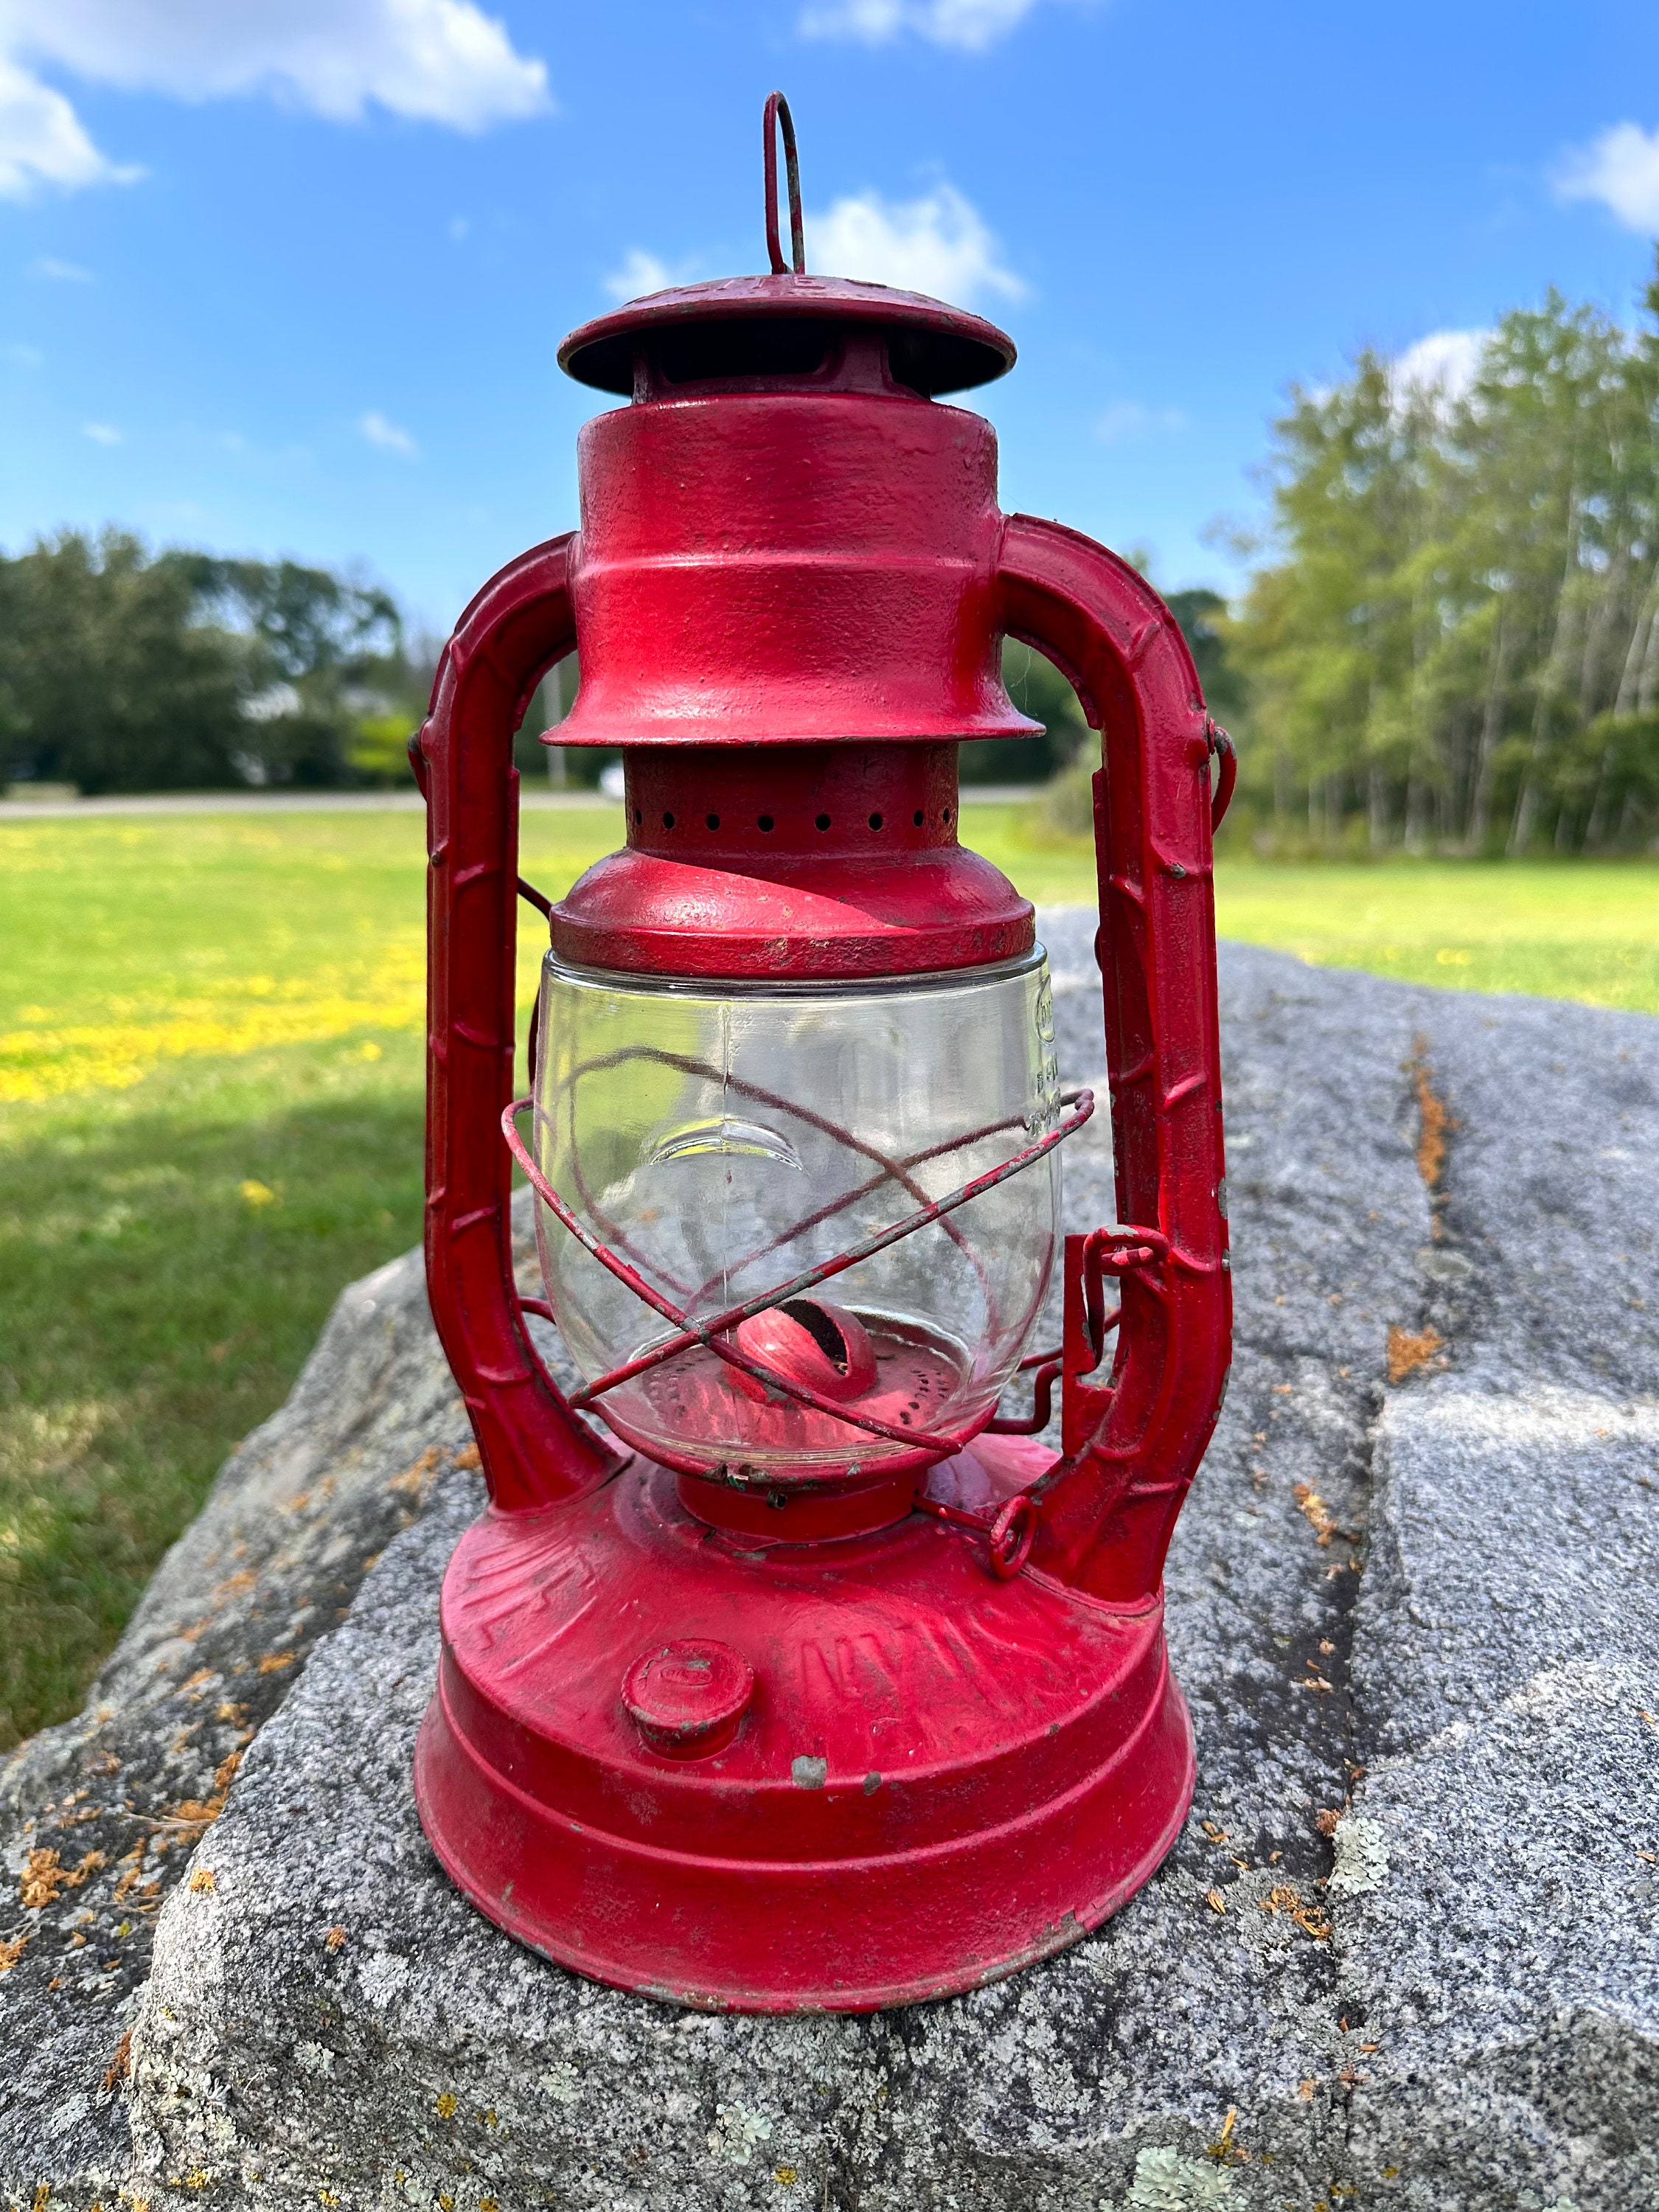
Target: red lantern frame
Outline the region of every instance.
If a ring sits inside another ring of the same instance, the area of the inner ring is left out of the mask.
[[[761,2010],[884,2006],[970,1986],[1065,1945],[1117,1908],[1156,1869],[1184,1817],[1194,1776],[1190,1723],[1164,1657],[1160,1575],[1174,1521],[1221,1408],[1231,1329],[1212,900],[1212,830],[1231,791],[1231,750],[1210,720],[1181,631],[1145,579],[1103,548],[1058,525],[996,514],[989,426],[893,383],[884,343],[927,366],[1012,359],[1001,334],[929,301],[787,274],[666,295],[578,332],[563,357],[627,379],[636,401],[583,431],[584,527],[514,562],[472,601],[447,647],[414,757],[430,811],[428,1273],[434,1320],[472,1419],[492,1501],[446,1577],[442,1671],[417,1752],[416,1794],[427,1833],[458,1883],[502,1927],[580,1971],[682,2002]],[[954,841],[951,731],[1020,729],[994,676],[1001,635],[1025,640],[1062,667],[1104,744],[1094,788],[1104,1013],[1121,1227],[1066,1238],[1063,1346],[1033,1355],[1035,1413],[940,1443],[929,1475],[769,1504],[689,1465],[676,1474],[617,1450],[580,1417],[612,1377],[566,1399],[534,1352],[511,1263],[515,906],[521,892],[550,916],[555,945],[598,964],[692,974],[898,974],[985,963],[1030,943],[1030,908]],[[560,740],[629,735],[629,844],[554,908],[518,879],[513,734],[543,673],[579,642],[586,698]],[[702,843],[665,845],[689,763],[740,793],[765,763],[803,802],[825,787],[915,795],[899,838],[766,849],[710,801]],[[840,318],[830,371],[662,388],[649,351],[664,328]],[[872,676],[868,648],[898,611],[901,648]],[[1062,1452],[1036,1445],[1060,1376]]]

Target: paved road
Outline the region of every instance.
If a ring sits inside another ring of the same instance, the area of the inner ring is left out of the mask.
[[[265,793],[243,792],[153,794],[41,802],[14,799],[0,800],[0,822],[118,816],[395,811],[422,812],[425,802],[413,791]],[[525,811],[594,811],[615,807],[617,800],[592,789],[561,791],[532,788],[521,790],[520,806]],[[963,805],[1019,803],[1037,796],[1039,786],[988,786],[965,787],[961,795]]]
[[[14,821],[112,816],[255,814],[334,812],[423,812],[425,803],[415,790],[378,792],[216,793],[138,795],[45,802],[10,799],[0,801],[0,820]],[[614,807],[618,802],[592,789],[564,792],[528,790],[521,794],[521,808],[532,811],[605,809]]]

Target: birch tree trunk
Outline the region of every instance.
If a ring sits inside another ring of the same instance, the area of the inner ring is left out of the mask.
[[[1539,777],[1548,750],[1550,711],[1559,687],[1559,678],[1575,608],[1571,588],[1579,558],[1578,494],[1576,486],[1570,495],[1566,556],[1557,594],[1551,647],[1539,677],[1531,744],[1506,848],[1508,857],[1521,857],[1529,845],[1542,802]]]
[[[1501,736],[1503,714],[1506,701],[1510,631],[1507,602],[1500,601],[1491,669],[1483,707],[1469,815],[1468,844],[1472,852],[1483,852],[1491,831],[1491,806],[1496,750]]]

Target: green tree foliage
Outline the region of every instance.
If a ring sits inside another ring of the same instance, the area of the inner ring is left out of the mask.
[[[419,716],[407,714],[401,618],[390,594],[296,562],[223,560],[204,562],[203,586],[208,606],[229,633],[244,640],[249,684],[235,758],[246,781],[324,786],[345,781],[349,766],[380,769],[388,749],[386,739],[401,722],[403,741]]]
[[[236,561],[176,549],[151,554],[133,535],[112,529],[95,538],[69,531],[0,563],[0,778],[70,781],[87,793],[279,783],[326,786],[392,772],[407,777],[402,744],[421,714],[428,672],[407,654],[398,609],[386,592],[297,562]]]
[[[69,532],[0,565],[0,739],[6,745],[5,773],[70,781],[88,791],[218,784],[234,780],[225,741],[240,727],[240,704],[246,687],[239,644],[198,621],[201,594],[198,564],[187,554],[149,557],[137,538],[112,530],[96,542]]]
[[[1228,637],[1250,695],[1241,732],[1243,812],[1279,841],[1522,852],[1638,848],[1659,831],[1659,282],[1634,331],[1551,293],[1540,308],[1509,313],[1485,343],[1473,382],[1461,396],[1404,381],[1394,364],[1367,352],[1334,390],[1293,392],[1291,410],[1275,425],[1273,557],[1258,571]]]

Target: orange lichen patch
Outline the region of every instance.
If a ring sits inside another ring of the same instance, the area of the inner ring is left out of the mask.
[[[258,1577],[250,1570],[241,1570],[230,1576],[216,1586],[210,1601],[216,1608],[234,1596],[243,1594],[255,1587]]]
[[[128,2030],[122,2034],[112,2057],[102,2078],[102,2087],[106,2092],[112,2092],[120,2081],[128,2078],[131,2073],[131,2031]]]
[[[1237,2119],[1237,2108],[1230,2106],[1218,2138],[1206,2148],[1205,2154],[1219,2164],[1239,2165],[1249,2163],[1251,2156],[1250,2151],[1237,2140],[1234,2133]]]
[[[1457,1127],[1446,1104],[1437,1095],[1432,1085],[1426,1039],[1419,1036],[1413,1040],[1413,1057],[1407,1066],[1412,1078],[1419,1113],[1419,1139],[1416,1150],[1416,1164],[1423,1182],[1431,1194],[1438,1194],[1445,1166],[1448,1135]]]
[[[25,1931],[9,1941],[0,1941],[0,1973],[7,1972],[17,1965],[30,1938],[29,1931]]]
[[[469,1443],[455,1453],[453,1464],[456,1469],[465,1471],[478,1471],[482,1466],[481,1456],[477,1443]]]
[[[183,1802],[161,1824],[164,1828],[186,1832],[201,1829],[214,1823],[222,1811],[227,1794],[242,1760],[242,1753],[239,1749],[229,1753],[216,1770],[213,1792],[207,1800],[189,1799]],[[158,1850],[167,1847],[163,1840],[156,1844]]]
[[[1396,1324],[1389,1325],[1387,1350],[1388,1377],[1390,1385],[1399,1385],[1412,1373],[1429,1362],[1443,1349],[1444,1340],[1432,1325],[1416,1334],[1407,1332]]]
[[[1316,1541],[1322,1547],[1328,1547],[1334,1534],[1340,1533],[1328,1504],[1311,1485],[1299,1481],[1294,1486],[1293,1493],[1298,1508],[1316,1534]]]
[[[297,1656],[292,1650],[269,1653],[259,1658],[257,1670],[262,1676],[279,1672],[295,1663]]]
[[[406,1469],[389,1480],[386,1487],[393,1492],[411,1498],[416,1504],[423,1503],[434,1482],[442,1454],[439,1447],[429,1447]]]
[[[1322,1808],[1315,1814],[1314,1826],[1321,1834],[1328,1837],[1334,1836],[1341,1816],[1339,1810],[1333,1808]]]
[[[191,1892],[200,1893],[216,1892],[216,1875],[211,1869],[202,1867],[195,1869],[189,1878],[188,1887]]]
[[[78,1887],[106,1863],[104,1852],[94,1850],[86,1854],[75,1869],[63,1867],[59,1853],[56,1849],[37,1848],[29,1851],[20,1884],[20,1900],[27,1909],[38,1910],[52,1905],[63,1890]]]
[[[120,1863],[125,1869],[118,1878],[112,1893],[112,1903],[122,1903],[128,1898],[139,1883],[146,1846],[142,1842],[123,1856]]]
[[[204,1801],[192,1798],[185,1800],[169,1814],[163,1816],[162,1827],[187,1832],[194,1832],[206,1827],[215,1821],[222,1809],[222,1801],[212,1798]]]
[[[1328,1941],[1332,1934],[1330,1923],[1316,1906],[1304,1903],[1296,1889],[1289,1885],[1276,1885],[1261,1902],[1261,1910],[1271,1916],[1284,1911],[1298,1926],[1315,1941]]]
[[[343,1925],[337,1924],[330,1928],[325,1939],[326,1948],[331,1953],[337,1953],[344,1945],[347,1940],[347,1932]]]

